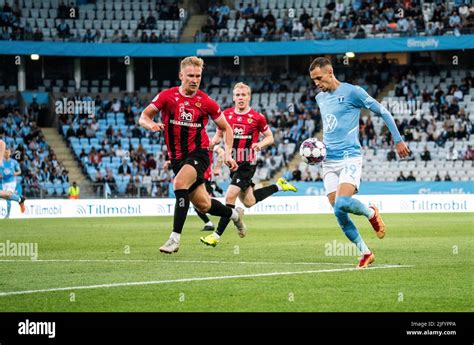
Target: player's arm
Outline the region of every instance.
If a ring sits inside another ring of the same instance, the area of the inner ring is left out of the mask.
[[[214,136],[211,140],[210,145],[210,150],[214,150],[214,147],[220,143],[223,137],[223,132],[218,127]]]
[[[236,162],[232,157],[232,152],[231,152],[233,145],[233,132],[231,127],[223,115],[214,120],[218,128],[222,131],[224,139],[225,145],[225,149],[224,160],[225,164],[229,167],[231,171],[235,171],[238,167]]]
[[[225,158],[225,151],[219,146],[215,146],[213,150],[214,151],[218,154],[216,155],[218,155],[216,164],[213,170],[213,174],[216,176],[218,176],[220,174],[220,170]]]
[[[390,112],[382,105],[376,100],[369,95],[366,91],[359,87],[356,87],[356,99],[360,102],[363,107],[369,109],[374,113],[382,117],[383,121],[387,126],[396,145],[396,148],[399,155],[402,158],[409,157],[410,151],[407,145],[403,140],[392,116]]]
[[[268,128],[267,129],[267,130],[262,133],[264,137],[260,142],[252,144],[252,149],[254,149],[256,151],[260,151],[268,146],[272,145],[274,143],[274,139],[272,131]]]
[[[160,123],[154,121],[155,116],[158,115],[158,110],[152,105],[150,105],[145,108],[141,114],[138,122],[140,126],[144,128],[153,132],[157,132],[163,130],[164,128],[164,124]]]

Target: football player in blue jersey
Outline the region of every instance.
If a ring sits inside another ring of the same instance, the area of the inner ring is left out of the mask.
[[[11,200],[15,201],[19,203],[22,213],[26,212],[25,211],[25,198],[16,194],[16,176],[18,176],[22,173],[19,165],[17,161],[13,159],[10,159],[11,152],[9,149],[5,149],[0,166],[0,198],[7,199],[7,212],[5,218],[9,218],[11,209]]]
[[[350,219],[349,214],[362,215],[368,219],[379,238],[383,238],[385,234],[385,225],[380,215],[377,207],[366,205],[352,197],[359,190],[363,161],[359,136],[359,122],[361,109],[365,108],[382,117],[392,135],[399,156],[403,158],[409,155],[409,148],[403,140],[389,111],[373,98],[361,87],[338,81],[335,77],[330,60],[322,56],[312,61],[309,70],[310,76],[316,86],[320,91],[315,98],[320,109],[323,122],[323,140],[327,149],[327,155],[325,160],[322,164],[323,178],[326,194],[332,206],[339,225],[348,239],[356,245],[362,256],[356,268],[366,268],[375,260],[375,256],[365,243],[355,225]]]

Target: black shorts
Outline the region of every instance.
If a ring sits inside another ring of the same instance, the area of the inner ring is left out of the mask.
[[[253,165],[247,162],[242,162],[244,163],[240,163],[238,168],[235,172],[231,172],[230,176],[232,180],[231,184],[239,187],[242,191],[246,191],[250,187],[254,188],[255,184],[251,181],[254,175],[256,170],[256,165]]]
[[[171,160],[171,167],[175,175],[179,174],[178,173],[185,164],[188,164],[194,167],[197,172],[197,176],[196,181],[189,189],[189,194],[194,190],[200,185],[205,182],[204,175],[210,164],[209,152],[206,150],[198,149],[188,154],[185,158],[178,160],[175,159]]]

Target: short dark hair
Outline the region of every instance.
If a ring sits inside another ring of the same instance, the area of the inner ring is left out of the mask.
[[[330,60],[324,57],[319,57],[315,59],[314,59],[311,64],[309,68],[309,70],[310,72],[316,68],[318,67],[321,68],[327,65],[332,65]]]

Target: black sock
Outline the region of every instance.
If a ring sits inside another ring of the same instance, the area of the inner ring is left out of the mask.
[[[278,192],[278,188],[275,184],[268,186],[256,190],[255,189],[253,193],[257,203],[263,200],[277,192]]]
[[[216,232],[217,234],[222,235],[224,232],[231,219],[228,217],[221,217],[219,221],[218,226]],[[230,204],[226,204],[226,206],[232,209],[236,208],[235,207],[235,205]]]
[[[181,233],[186,219],[190,203],[189,194],[188,189],[182,189],[180,190],[175,190],[176,201],[174,214],[173,227],[173,232]]]
[[[222,203],[215,199],[211,199],[211,207],[208,212],[208,213],[212,215],[226,218],[230,218],[232,215],[232,210],[233,206],[231,209],[228,205],[223,205]]]
[[[211,222],[210,221],[210,220],[206,214],[202,213],[196,208],[195,209],[197,214],[201,220],[205,223]]]

